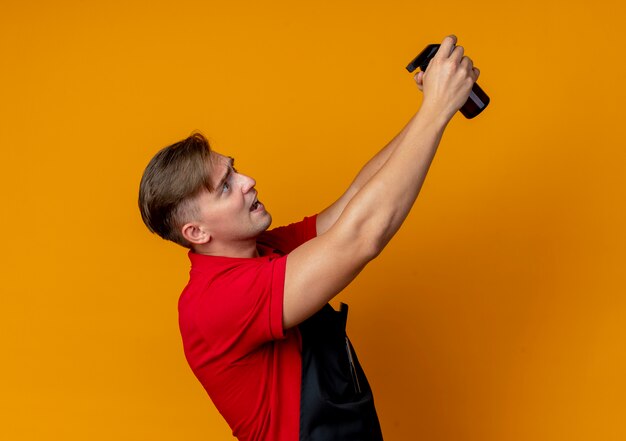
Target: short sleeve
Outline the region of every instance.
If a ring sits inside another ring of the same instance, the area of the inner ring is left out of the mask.
[[[257,240],[258,243],[268,247],[279,251],[285,255],[317,235],[316,222],[317,214],[314,215],[306,218],[301,221],[284,226],[278,227],[261,234]]]
[[[197,328],[211,346],[214,354],[229,353],[236,358],[245,356],[266,342],[285,338],[283,327],[283,305],[285,270],[287,256],[278,256],[274,258],[252,259],[241,259],[220,269],[219,276],[209,283],[198,298],[195,307],[194,318]]]

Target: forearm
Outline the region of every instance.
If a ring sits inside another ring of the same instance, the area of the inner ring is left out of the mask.
[[[372,174],[350,201],[340,219],[341,223],[346,222],[360,238],[374,241],[379,252],[397,231],[407,216],[419,193],[448,121],[427,109],[420,109],[398,136],[397,141],[389,150],[388,156],[378,170]]]

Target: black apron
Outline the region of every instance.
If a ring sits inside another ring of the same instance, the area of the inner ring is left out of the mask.
[[[314,315],[298,326],[302,337],[302,372],[300,422],[300,441],[382,441],[382,434],[375,408],[371,389],[353,348],[346,334],[346,328],[348,305],[341,303],[341,311],[336,311],[328,304]]]

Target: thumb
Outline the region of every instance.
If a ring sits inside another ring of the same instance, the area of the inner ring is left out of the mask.
[[[424,73],[423,71],[419,71],[414,77],[419,89],[421,90],[423,86],[423,79]]]

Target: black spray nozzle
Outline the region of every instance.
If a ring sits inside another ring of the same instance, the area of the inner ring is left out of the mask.
[[[407,70],[412,73],[414,71],[419,67],[422,71],[426,71],[426,69],[430,61],[436,54],[441,44],[430,44],[414,59],[406,67]]]

